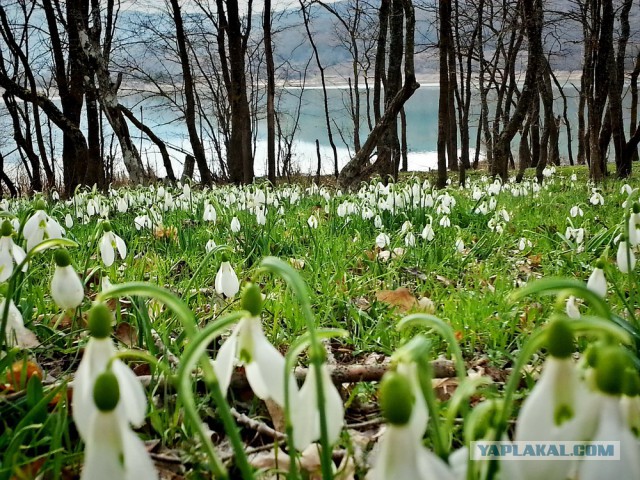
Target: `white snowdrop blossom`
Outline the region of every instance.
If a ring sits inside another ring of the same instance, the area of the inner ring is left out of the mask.
[[[79,306],[84,298],[84,287],[80,278],[71,265],[71,259],[65,248],[55,250],[54,255],[56,265],[53,277],[51,283],[51,296],[57,305],[64,310],[70,309],[74,309]]]
[[[524,237],[521,237],[519,241],[518,248],[520,251],[524,251],[527,248],[531,248],[532,246],[532,242]]]
[[[99,248],[102,260],[106,267],[109,267],[114,263],[116,250],[123,260],[127,254],[127,248],[124,240],[113,232],[108,222],[105,222],[104,227],[104,232],[99,242]]]
[[[107,366],[111,361],[111,370],[117,379],[120,391],[120,400],[115,411],[121,419],[137,427],[141,426],[144,422],[147,403],[144,389],[134,372],[119,359],[112,359],[116,350],[110,337],[113,315],[106,305],[98,303],[89,310],[88,317],[89,330],[91,335],[75,375],[73,383],[72,414],[75,424],[80,435],[87,443],[91,436],[91,422],[97,411],[93,395],[95,383],[99,375],[105,371]]]
[[[600,266],[596,265],[589,278],[587,284],[587,288],[597,295],[604,299],[607,293],[607,285],[603,268],[604,262],[599,261],[599,263],[603,263]]]
[[[294,429],[294,444],[298,450],[302,451],[314,441],[320,439],[320,417],[317,388],[317,377],[318,373],[316,365],[311,363],[304,384],[300,389],[295,402],[292,406],[292,414]],[[329,443],[333,444],[338,440],[344,421],[344,408],[343,401],[329,374],[326,364],[322,364],[320,375],[324,397],[325,407],[325,417],[327,421],[327,434]]]
[[[592,189],[592,194],[590,198],[590,203],[595,206],[596,205],[604,205],[604,198],[602,194],[596,189],[594,189],[596,188]]]
[[[573,218],[580,216],[578,217],[583,217],[584,214],[582,209],[577,205],[574,205],[570,210],[570,216]]]
[[[415,234],[411,231],[407,233],[405,237],[405,244],[407,247],[411,247],[415,246],[416,241]]]
[[[445,215],[441,217],[439,221],[439,225],[444,228],[447,228],[451,226],[451,223],[449,217],[446,215]]]
[[[285,377],[285,360],[282,354],[267,340],[262,327],[260,318],[254,315],[259,313],[261,309],[261,295],[258,288],[253,284],[246,288],[242,301],[242,305],[251,315],[241,319],[221,347],[216,357],[212,362],[222,392],[226,396],[235,364],[243,364],[248,382],[256,396],[264,400],[271,399],[283,408],[285,403],[284,381]],[[298,394],[297,387],[291,372],[289,380],[291,398],[296,399]],[[252,289],[257,289],[253,293],[253,305],[247,305],[246,298]]]
[[[621,272],[626,274],[635,269],[636,261],[636,257],[629,244],[626,240],[619,241],[616,258],[618,268]]]
[[[65,216],[65,226],[67,229],[71,229],[73,227],[74,223],[72,216],[68,213]]]
[[[205,251],[208,253],[212,251],[217,246],[216,242],[212,239],[211,239],[209,240],[208,240],[205,246]]]
[[[572,295],[567,298],[566,303],[566,307],[565,309],[567,316],[573,319],[579,319],[581,315],[578,306],[576,302],[576,297]]]
[[[239,290],[239,281],[237,276],[229,261],[223,259],[223,260],[215,278],[215,286],[216,292],[220,295],[224,294],[228,298],[235,296]]]
[[[375,240],[375,243],[378,248],[382,249],[389,245],[390,243],[390,237],[386,233],[382,232],[378,234]]]
[[[216,223],[217,219],[217,213],[215,209],[212,204],[208,203],[205,203],[203,217],[203,221],[208,222]]]
[[[23,318],[21,313],[12,300],[9,300],[8,313],[5,334],[5,343],[10,348],[16,346],[20,348],[30,348],[38,346],[39,343],[34,333],[25,327]],[[6,299],[3,299],[0,303],[0,317],[1,319],[6,307]]]
[[[421,236],[424,240],[431,241],[433,240],[435,236],[435,232],[434,231],[431,223],[427,223],[421,233]]]
[[[34,247],[45,240],[61,238],[64,234],[64,230],[57,221],[52,218],[42,209],[38,209],[26,222],[23,229],[23,235],[26,240],[27,251],[30,251]]]
[[[307,222],[310,228],[314,229],[318,228],[318,220],[316,216],[312,214],[308,219]]]
[[[382,228],[383,224],[382,220],[380,216],[381,215],[376,215],[374,219],[374,224],[375,228],[379,229]]]
[[[457,238],[455,243],[455,247],[458,253],[463,253],[465,248],[465,246],[464,242],[461,238]]]
[[[22,248],[14,243],[11,235],[13,231],[13,227],[9,221],[5,220],[2,224],[0,242],[0,283],[9,279],[14,270],[14,264],[18,265],[26,258],[26,254]],[[23,273],[27,271],[28,266],[26,263],[22,268]]]
[[[241,229],[241,225],[239,219],[235,216],[234,216],[231,221],[231,231],[234,233],[238,233]]]

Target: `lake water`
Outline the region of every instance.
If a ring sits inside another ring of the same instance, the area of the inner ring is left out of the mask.
[[[420,171],[437,168],[437,121],[439,89],[437,85],[422,85],[406,104],[408,156],[409,170]],[[316,173],[317,159],[315,141],[319,140],[323,174],[333,173],[333,156],[326,131],[321,88],[308,88],[303,91],[300,119],[293,147],[293,160],[294,170],[304,173]],[[176,174],[181,172],[184,155],[190,148],[186,127],[177,114],[157,99],[140,101],[139,97],[121,99],[140,117],[166,142],[174,148],[170,150]],[[352,141],[353,127],[347,115],[348,89],[330,88],[328,92],[334,138],[337,148],[340,168],[349,160],[353,151]],[[295,112],[301,91],[295,88],[280,91],[279,107],[283,129],[290,129],[293,122],[291,117]],[[131,126],[132,134],[145,162],[151,166],[162,176],[164,169],[156,147]],[[266,173],[266,121],[257,121],[255,159],[255,173],[259,176]],[[568,113],[572,129],[574,157],[577,151],[577,91],[570,86],[564,90],[568,98]],[[368,129],[366,118],[365,92],[361,91],[362,108],[361,113],[361,142],[364,143]],[[471,120],[471,145],[475,144],[479,94],[474,97],[474,113]],[[566,128],[562,124],[560,135],[560,154],[563,161],[568,161]],[[5,137],[11,133],[8,115],[2,115],[4,106],[0,104],[0,130]],[[15,160],[15,155],[8,154],[12,143],[5,140],[0,146],[8,161]],[[560,97],[556,94],[556,114],[563,112]],[[205,146],[214,157],[211,144],[203,134]],[[517,152],[517,138],[512,147]],[[55,142],[60,143],[61,137],[57,135]],[[342,132],[343,140],[338,132],[338,127]]]

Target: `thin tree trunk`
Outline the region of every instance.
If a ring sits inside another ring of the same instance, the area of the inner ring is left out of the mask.
[[[275,71],[273,55],[273,46],[271,28],[271,0],[265,0],[263,16],[263,26],[265,50],[265,60],[267,72],[267,149],[268,179],[273,186],[276,182],[276,163],[275,140]]]

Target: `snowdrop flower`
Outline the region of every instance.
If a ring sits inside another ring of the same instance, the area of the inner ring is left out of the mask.
[[[532,245],[531,241],[523,237],[521,237],[518,245],[518,249],[521,251],[523,251],[527,248],[531,248],[533,246]]]
[[[577,181],[577,174],[573,173],[570,178],[571,182],[573,182]]]
[[[10,298],[9,303],[9,307],[5,333],[5,343],[10,348],[16,346],[20,348],[30,348],[38,346],[39,343],[34,333],[25,327],[22,315],[21,313],[12,300]],[[6,298],[0,301],[0,320],[6,307]]]
[[[618,245],[617,253],[616,258],[618,269],[623,273],[627,273],[635,269],[636,261],[635,255],[631,249],[629,243],[625,240],[621,240]]]
[[[439,225],[442,227],[446,228],[450,227],[451,223],[449,218],[447,215],[443,215],[439,221]]]
[[[574,350],[572,332],[567,320],[552,320],[548,327],[548,344],[549,356],[546,361],[540,378],[522,405],[516,425],[515,441],[586,441],[590,439],[594,430],[593,414],[599,397],[590,391],[581,379],[575,362],[572,357]],[[533,480],[548,478],[566,478],[575,465],[574,461],[556,461],[552,462],[528,462],[527,468],[523,470],[523,478]]]
[[[294,405],[292,413],[294,428],[294,442],[296,449],[302,451],[314,441],[320,439],[320,419],[317,388],[317,378],[318,372],[315,364],[310,364],[307,376],[303,385],[300,389]],[[342,399],[329,374],[326,364],[323,364],[320,371],[325,407],[325,417],[327,421],[327,434],[329,443],[333,444],[338,440],[344,421],[344,407]]]
[[[116,249],[122,259],[126,258],[127,248],[124,240],[113,232],[109,221],[105,221],[102,225],[104,233],[99,243],[99,248],[102,260],[105,266],[110,267],[114,262],[115,256]]]
[[[308,219],[307,222],[310,228],[315,229],[318,227],[318,220],[316,216],[312,214]]]
[[[216,292],[220,295],[224,294],[228,298],[235,296],[239,290],[239,281],[237,276],[226,256],[227,255],[223,255],[221,265],[215,277],[215,286]]]
[[[23,230],[23,235],[27,242],[27,252],[43,241],[48,239],[63,238],[64,230],[61,226],[44,211],[45,205],[43,201],[39,200],[35,205],[36,212],[26,221]]]
[[[214,207],[210,203],[206,203],[204,207],[203,221],[206,221],[214,223],[217,221],[217,213]]]
[[[238,233],[241,229],[241,225],[239,219],[235,216],[234,216],[231,221],[231,231],[234,233]]]
[[[81,304],[84,297],[84,287],[80,278],[71,265],[71,259],[68,251],[64,248],[60,248],[54,251],[54,257],[56,265],[54,274],[51,283],[51,295],[56,304],[64,310],[77,308]]]
[[[401,228],[401,234],[404,235],[407,233],[412,230],[413,226],[411,222],[407,220],[407,221],[404,222]]]
[[[420,391],[410,373],[398,371],[386,373],[380,387],[380,402],[383,413],[388,422],[384,433],[379,443],[378,453],[373,467],[367,475],[367,480],[409,479],[418,480],[452,480],[456,477],[444,462],[422,445],[422,437],[428,421],[428,414]]]
[[[411,247],[415,246],[416,241],[414,233],[410,231],[410,232],[407,233],[405,237],[405,244],[407,247]]]
[[[389,245],[390,243],[390,238],[386,233],[382,232],[378,234],[375,240],[375,243],[378,248],[382,249]]]
[[[626,183],[621,187],[620,192],[622,194],[630,195],[632,193],[633,189],[629,184]]]
[[[216,242],[212,239],[211,239],[209,240],[208,240],[205,246],[205,251],[208,253],[212,250],[217,246]]]
[[[424,240],[431,241],[433,240],[435,236],[435,232],[434,231],[431,223],[427,223],[421,233],[421,236]]]
[[[22,248],[14,243],[11,236],[13,232],[13,227],[10,221],[4,220],[0,228],[0,283],[1,283],[9,279],[13,272],[14,268],[14,263],[17,265],[21,263],[25,258],[26,254]],[[22,268],[22,272],[26,272],[28,266],[26,263]]]
[[[638,386],[638,375],[635,367],[626,352],[620,346],[607,346],[598,351],[595,372],[595,382],[598,388],[602,392],[600,406],[592,411],[597,413],[597,429],[591,440],[595,442],[602,442],[619,441],[620,460],[616,461],[583,461],[579,470],[579,480],[592,480],[605,478],[624,479],[640,478],[640,445],[625,418],[621,396],[630,385]]]
[[[604,260],[600,259],[596,262],[596,265],[588,280],[587,284],[587,288],[597,295],[603,298],[607,295],[607,285],[603,269],[605,264]]]
[[[247,379],[256,396],[264,400],[269,398],[283,408],[285,401],[284,383],[285,375],[285,360],[281,353],[268,341],[264,334],[259,316],[262,309],[262,297],[258,285],[251,284],[246,286],[242,298],[242,308],[248,311],[250,315],[240,320],[220,349],[216,358],[212,363],[222,391],[226,396],[235,364],[244,363]],[[291,373],[290,385],[293,396],[297,395],[297,387]]]
[[[105,371],[111,361],[111,370],[117,379],[121,396],[115,412],[120,419],[137,427],[143,425],[146,411],[146,395],[141,384],[133,371],[120,360],[112,358],[116,351],[110,336],[113,316],[106,304],[97,303],[88,311],[88,326],[91,337],[88,342],[73,382],[72,412],[74,421],[81,437],[88,443],[91,438],[91,426],[92,418],[98,412],[93,396],[94,386],[99,375]]]
[[[153,225],[153,221],[151,219],[148,215],[143,215],[135,217],[134,221],[134,225],[136,229],[138,231],[144,228],[145,229],[151,229]]]
[[[74,223],[72,216],[68,213],[65,216],[65,226],[67,229],[71,229],[73,227]]]
[[[576,303],[576,297],[572,295],[567,298],[565,311],[568,317],[575,319],[579,319],[581,315],[580,316],[580,311]]]
[[[604,198],[600,192],[596,189],[594,189],[596,188],[592,189],[592,195],[590,198],[590,203],[595,206],[596,205],[604,205]]]
[[[256,206],[255,215],[256,219],[256,223],[259,225],[265,225],[266,223],[266,209],[261,205],[257,207]]]
[[[577,205],[574,205],[570,210],[570,215],[573,219],[574,218],[578,216],[583,217],[584,214],[582,209]]]
[[[474,211],[476,214],[480,214],[485,215],[487,214],[489,210],[486,202],[483,202],[477,206]]]
[[[95,383],[92,402],[95,402],[96,410],[89,421],[88,430],[86,441],[84,467],[82,471],[81,480],[157,480],[158,476],[153,463],[143,443],[131,429],[126,418],[122,418],[117,408],[124,402],[120,393],[121,388],[117,376],[111,371],[107,370],[98,376]]]
[[[382,220],[380,216],[381,215],[376,215],[374,219],[374,225],[376,229],[378,229],[382,228],[383,224]]]
[[[461,238],[457,238],[455,243],[455,247],[458,252],[459,253],[463,253],[465,246],[464,242]]]

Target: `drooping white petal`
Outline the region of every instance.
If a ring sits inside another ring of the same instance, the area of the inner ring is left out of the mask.
[[[602,406],[599,411],[599,423],[598,428],[592,441],[620,441],[620,460],[596,460],[582,461],[580,466],[579,475],[580,480],[620,479],[640,479],[640,444],[623,419],[618,397],[606,396],[602,402]]]
[[[112,370],[118,380],[120,391],[120,400],[117,408],[121,411],[123,416],[135,427],[140,427],[144,422],[147,405],[147,398],[143,387],[139,380],[132,370],[121,361],[117,360],[112,363]]]
[[[39,342],[35,334],[24,326],[23,318],[21,313],[12,300],[9,300],[9,308],[5,333],[5,338],[6,344],[10,347],[17,346],[21,348],[32,348],[38,346]],[[0,319],[4,312],[6,299],[1,301],[0,302]]]
[[[598,408],[599,396],[588,389],[580,378],[575,363],[571,358],[563,359],[548,357],[539,380],[522,405],[516,425],[515,441],[589,441],[595,430],[595,419],[593,413]],[[551,462],[531,462],[523,472],[523,478],[533,480],[537,479],[566,478],[575,465],[575,460],[560,460]]]
[[[0,283],[7,281],[12,274],[14,269],[13,266],[13,259],[9,251],[4,249],[0,251]]]
[[[97,408],[90,419],[91,423],[87,433],[84,466],[81,476],[81,480],[105,480],[126,479],[122,456],[124,452],[121,433],[122,425],[116,414],[112,412],[108,413],[98,412]]]
[[[153,462],[150,457],[146,449],[144,444],[134,432],[127,428],[122,430],[122,441],[124,457],[125,480],[155,480],[159,478]]]
[[[127,253],[127,248],[125,243],[123,239],[117,235],[114,234],[114,235],[116,246],[121,258],[123,259],[126,257]]]
[[[78,275],[74,270],[72,266],[70,265],[64,267],[56,266],[51,285],[51,296],[59,307],[63,309],[72,309],[77,307],[81,304],[84,297],[84,287]]]
[[[95,380],[106,368],[108,362],[115,352],[112,341],[108,338],[101,339],[91,338],[87,344],[83,357],[76,372],[73,383],[72,411],[75,424],[78,431],[83,439],[87,440],[89,432],[89,426],[92,415],[96,412],[96,408],[93,397],[93,391]]]
[[[99,243],[99,247],[101,256],[103,262],[106,267],[110,267],[114,262],[115,258],[115,254],[114,249],[111,242],[110,233],[112,232],[105,232],[101,239]]]
[[[220,349],[216,358],[212,363],[223,395],[226,395],[230,382],[237,356],[238,338],[238,334],[241,324],[238,324],[230,336],[223,344]],[[244,322],[243,318],[240,323]]]
[[[317,370],[315,366],[311,365],[303,385],[300,389],[297,399],[293,405],[294,442],[297,449],[303,450],[314,441],[319,439],[321,435],[319,410],[317,390]],[[332,444],[338,440],[344,421],[344,408],[342,399],[331,378],[325,363],[320,372],[323,388],[328,441]]]
[[[256,396],[264,400],[269,398],[284,408],[285,398],[284,386],[285,370],[285,360],[283,356],[267,339],[262,329],[259,319],[248,319],[246,326],[250,328],[250,332],[254,349],[250,352],[252,361],[245,365],[245,369],[248,381]],[[295,381],[291,375],[290,382],[290,388],[295,388]]]
[[[587,288],[602,298],[605,298],[607,291],[607,285],[603,269],[595,268],[591,274],[588,280],[587,284]]]
[[[224,294],[226,297],[230,298],[236,295],[239,290],[239,281],[235,272],[229,262],[222,262],[222,263],[216,275],[215,282],[215,289],[218,294]]]
[[[15,262],[17,266],[18,265],[23,262],[26,257],[25,251],[18,245],[12,242],[11,252]],[[22,272],[26,272],[28,268],[28,263],[24,263],[26,264],[22,267]]]
[[[627,273],[635,268],[636,260],[635,256],[629,245],[628,241],[621,241],[618,245],[617,253],[616,258],[618,269],[623,273]]]

